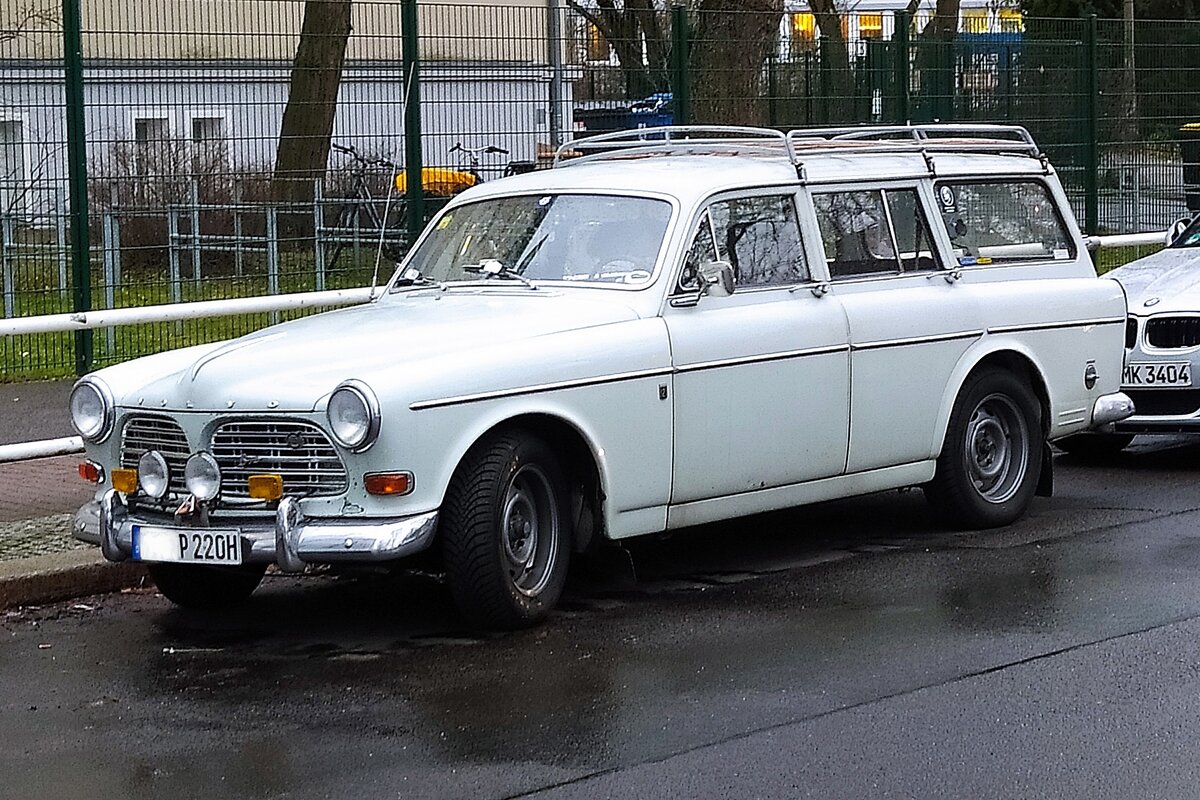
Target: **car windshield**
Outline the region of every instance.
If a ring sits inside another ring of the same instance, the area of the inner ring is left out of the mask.
[[[650,282],[672,211],[671,204],[662,200],[623,196],[545,193],[490,199],[453,208],[443,214],[406,265],[405,275],[417,270],[422,278],[438,282],[496,280],[520,276],[528,281],[559,281],[636,285]]]
[[[1172,248],[1193,247],[1200,247],[1200,215],[1197,215],[1178,238],[1170,244]]]

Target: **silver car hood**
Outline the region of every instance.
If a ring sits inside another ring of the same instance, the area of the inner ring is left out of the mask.
[[[1125,289],[1130,313],[1141,315],[1180,311],[1200,312],[1200,248],[1179,248],[1165,250],[1135,261],[1110,272],[1105,276],[1118,280]]]
[[[447,361],[461,361],[464,370],[495,348],[565,330],[573,330],[638,319],[637,312],[616,298],[591,299],[542,289],[513,292],[454,290],[447,292],[419,292],[288,322],[227,342],[152,356],[101,370],[99,374],[113,390],[118,405],[133,408],[231,412],[256,409],[311,411],[344,379],[358,378],[383,391],[434,360],[444,367]]]

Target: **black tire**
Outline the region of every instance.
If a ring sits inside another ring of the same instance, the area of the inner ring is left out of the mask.
[[[448,583],[459,610],[474,625],[486,628],[511,629],[529,627],[543,620],[557,603],[565,583],[572,539],[560,461],[550,447],[530,432],[509,430],[485,438],[468,452],[451,480],[441,511],[439,529]]]
[[[172,602],[183,607],[196,610],[213,610],[234,606],[247,600],[261,582],[267,565],[216,566],[162,563],[147,564],[149,573],[159,591]]]
[[[1035,494],[1042,468],[1043,438],[1040,404],[1026,383],[1005,369],[982,369],[967,378],[955,403],[933,480],[923,487],[928,501],[945,521],[957,527],[968,529],[992,528],[1010,524],[1023,514]]]
[[[1055,446],[1067,453],[1086,459],[1110,457],[1115,455],[1129,445],[1133,438],[1133,434],[1117,434],[1083,433],[1064,438],[1054,442]]]

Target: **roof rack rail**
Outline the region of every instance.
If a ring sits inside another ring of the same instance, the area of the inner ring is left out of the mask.
[[[802,144],[805,151],[821,150],[838,147],[833,143],[869,142],[873,152],[949,151],[966,152],[1021,153],[1037,158],[1043,158],[1043,153],[1027,130],[1023,126],[974,123],[934,123],[930,124],[855,126],[797,129],[788,132],[791,153],[797,152]]]
[[[701,152],[723,147],[735,146],[742,150],[778,155],[782,150],[792,155],[787,134],[780,130],[756,127],[705,125],[679,125],[625,130],[591,136],[566,142],[556,148],[554,167],[607,158],[628,157],[632,149],[647,155],[665,152],[693,151]]]

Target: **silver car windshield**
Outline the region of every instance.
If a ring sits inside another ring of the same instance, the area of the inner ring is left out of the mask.
[[[1183,232],[1171,245],[1171,248],[1200,247],[1200,215],[1197,215]]]
[[[643,285],[651,280],[673,209],[667,201],[625,196],[545,193],[490,199],[454,208],[444,213],[407,263],[407,274],[416,269],[423,279],[440,282],[498,280],[517,275],[529,281],[556,281],[632,285]]]

